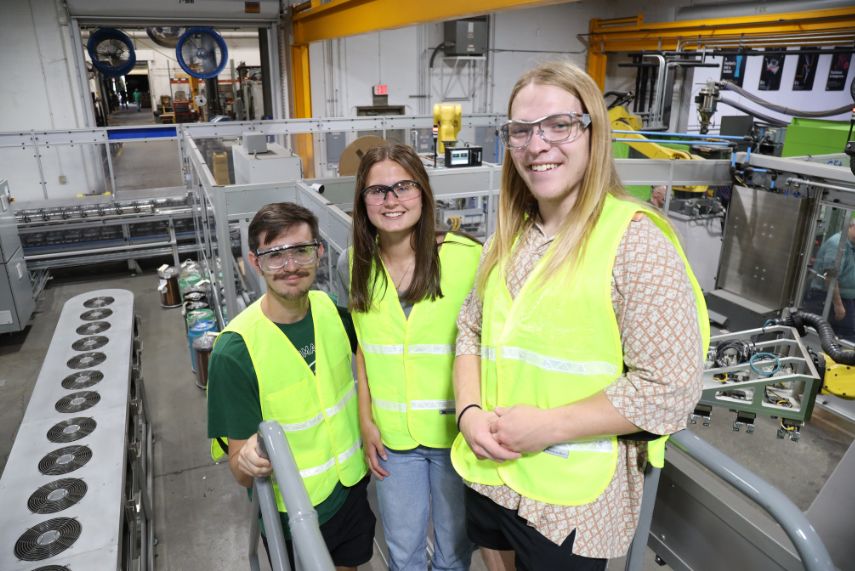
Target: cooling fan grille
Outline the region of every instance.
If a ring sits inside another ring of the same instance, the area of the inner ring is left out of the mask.
[[[88,353],[83,353],[72,358],[67,361],[67,366],[72,369],[85,369],[97,366],[106,360],[106,356],[104,353],[96,352],[86,352]]]
[[[71,390],[87,388],[92,386],[104,379],[104,374],[97,370],[91,370],[89,371],[83,371],[71,374],[64,378],[61,384],[63,388]]]
[[[62,397],[55,405],[56,412],[65,413],[76,413],[90,408],[96,405],[100,400],[100,394],[94,391],[80,391]]]
[[[111,323],[104,321],[98,321],[82,325],[76,329],[76,333],[80,335],[95,335],[103,332],[107,330],[111,327]]]
[[[85,321],[96,321],[104,319],[108,317],[113,314],[112,309],[106,308],[104,309],[95,309],[87,311],[81,314],[80,318]]]
[[[84,307],[89,308],[99,308],[107,306],[112,304],[116,300],[110,296],[97,296],[87,300],[83,303]]]
[[[92,433],[97,425],[96,421],[92,418],[86,417],[77,417],[56,424],[48,430],[47,435],[48,440],[54,443],[69,443],[80,439]]]
[[[29,561],[38,561],[55,556],[70,547],[79,538],[82,527],[76,519],[70,518],[54,518],[33,526],[21,535],[14,547],[15,556],[22,560]]]
[[[72,344],[72,348],[77,351],[93,351],[104,346],[109,342],[109,338],[103,336],[99,336],[91,336],[85,337],[76,341]]]
[[[92,458],[92,451],[88,446],[74,445],[61,448],[53,451],[44,456],[39,462],[38,467],[41,473],[47,475],[63,475],[71,472],[85,465]]]
[[[37,489],[29,498],[27,504],[31,512],[39,514],[52,514],[71,507],[81,500],[86,494],[88,487],[82,479],[72,478],[63,478],[44,485]]]

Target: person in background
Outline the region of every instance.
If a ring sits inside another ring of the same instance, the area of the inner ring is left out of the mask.
[[[352,322],[346,311],[336,307],[326,293],[311,289],[323,251],[316,217],[307,209],[291,202],[266,205],[255,214],[248,230],[250,264],[266,284],[267,292],[233,319],[217,339],[210,358],[208,389],[208,434],[212,441],[212,455],[216,461],[226,453],[231,471],[239,484],[250,489],[254,478],[271,475],[271,463],[259,454],[256,431],[261,420],[279,421],[285,433],[311,501],[317,511],[321,531],[337,569],[352,569],[371,560],[376,519],[367,501],[368,474],[360,446],[356,394],[351,365],[356,343]],[[274,488],[293,569],[294,559],[285,507],[278,489]]]
[[[473,283],[482,245],[464,235],[436,231],[434,198],[424,166],[412,147],[397,144],[372,148],[362,158],[357,171],[354,200],[352,248],[338,262],[342,299],[348,299],[359,342],[357,357],[360,427],[367,461],[376,479],[379,510],[393,570],[422,571],[428,568],[426,550],[429,525],[432,521],[435,550],[429,567],[436,570],[468,570],[473,547],[464,531],[463,483],[450,465],[449,450],[456,433],[452,376],[457,313]]]
[[[668,189],[666,185],[655,185],[651,187],[651,195],[649,201],[650,204],[661,210],[665,207],[667,193]]]
[[[508,112],[509,120],[499,131],[506,148],[500,192],[496,234],[486,243],[476,286],[460,310],[455,371],[456,406],[460,433],[452,449],[452,461],[468,486],[465,494],[467,532],[476,545],[515,552],[517,570],[603,570],[608,558],[626,555],[639,517],[645,461],[661,467],[664,459],[664,435],[683,429],[701,393],[702,363],[710,333],[703,297],[673,230],[659,212],[627,195],[620,184],[612,158],[609,122],[601,91],[587,74],[572,64],[557,62],[541,65],[523,75],[512,89]]]
[[[142,94],[138,88],[135,88],[132,95],[134,101],[137,107],[137,112],[141,111]]]
[[[841,251],[841,237],[845,232],[837,232],[826,239],[820,247],[815,258],[813,270],[818,278],[814,280],[806,298],[804,306],[807,311],[822,315],[828,290],[828,285],[835,276],[828,321],[837,336],[842,339],[855,342],[855,217],[851,217],[848,221],[846,232],[846,239]],[[835,270],[839,252],[840,258],[839,271]]]

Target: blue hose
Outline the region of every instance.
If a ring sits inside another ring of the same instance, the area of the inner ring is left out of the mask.
[[[776,374],[781,369],[781,362],[778,356],[769,352],[758,352],[751,356],[749,360],[749,366],[752,371],[761,376],[766,377],[770,377]],[[774,366],[771,371],[762,370],[757,368],[756,361],[762,359],[774,359]]]

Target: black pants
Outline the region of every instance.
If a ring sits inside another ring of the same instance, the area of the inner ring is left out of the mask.
[[[330,520],[320,525],[321,532],[335,566],[346,567],[355,567],[368,563],[373,555],[373,544],[376,520],[367,500],[367,487],[370,476],[366,477],[349,489],[348,496],[343,505]],[[286,546],[291,568],[295,569],[293,542],[289,536],[286,540]],[[270,552],[266,536],[261,536],[270,561]]]
[[[500,506],[488,498],[467,487],[465,491],[466,522],[467,534],[472,542],[479,546],[499,550],[514,550],[516,560],[516,570],[521,571],[605,571],[607,559],[586,558],[572,553],[575,531],[570,534],[559,547],[532,527],[514,511]]]

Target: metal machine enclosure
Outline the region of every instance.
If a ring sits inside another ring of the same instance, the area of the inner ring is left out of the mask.
[[[0,333],[19,331],[26,327],[34,310],[34,302],[32,284],[26,265],[20,239],[18,233],[15,215],[9,200],[9,186],[7,180],[0,180]]]
[[[770,313],[789,304],[793,298],[797,280],[802,248],[805,241],[805,231],[809,227],[810,201],[783,194],[772,193],[764,189],[755,189],[734,185],[725,228],[717,287],[726,292],[746,299],[760,306],[758,313]]]

